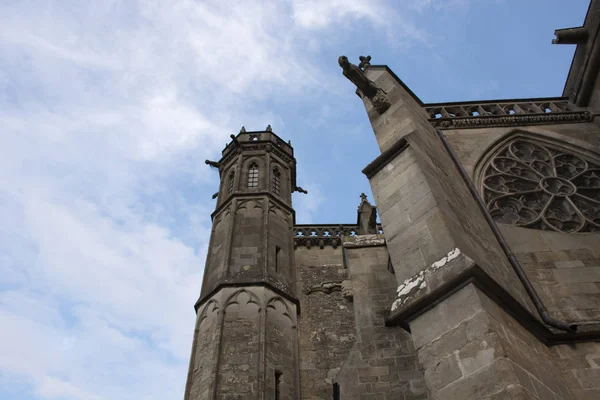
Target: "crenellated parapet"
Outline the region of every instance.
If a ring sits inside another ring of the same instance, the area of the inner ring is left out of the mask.
[[[430,104],[425,104],[424,107],[433,126],[442,129],[477,128],[487,126],[510,126],[540,124],[549,124],[583,122],[588,122],[593,119],[593,114],[585,108],[579,107],[570,102],[567,98],[549,98],[509,100],[503,100],[480,102],[446,103]]]

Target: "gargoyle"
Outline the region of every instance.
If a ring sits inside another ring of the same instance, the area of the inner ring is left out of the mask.
[[[338,58],[338,62],[343,71],[343,75],[353,83],[359,90],[362,94],[368,98],[379,113],[381,114],[389,108],[391,104],[384,91],[380,88],[378,88],[376,84],[366,77],[365,73],[357,66],[349,62],[348,58],[345,56],[341,56]],[[365,65],[365,61],[369,62],[365,59],[362,63]]]
[[[205,164],[206,164],[212,167],[216,168],[220,168],[221,164],[218,162],[212,161],[207,159],[206,161],[205,159]]]
[[[295,191],[305,194],[309,193],[308,192],[302,188],[298,186],[296,186],[293,191],[295,192]]]

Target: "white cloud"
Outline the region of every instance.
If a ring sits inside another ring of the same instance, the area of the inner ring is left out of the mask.
[[[378,24],[383,24],[385,20],[383,10],[387,9],[384,3],[377,0],[331,0],[327,1],[311,0],[296,0],[292,2],[294,19],[299,26],[310,29],[318,29],[326,27],[341,20],[366,19]]]
[[[217,175],[202,164],[205,158],[213,158],[242,123],[251,130],[286,121],[279,115],[260,112],[252,104],[283,95],[314,95],[325,88],[315,59],[308,61],[325,37],[314,31],[336,26],[342,18],[364,19],[375,25],[386,25],[384,5],[370,6],[367,1],[333,2],[236,2],[235,6],[223,1],[114,1],[94,2],[5,2],[1,4],[0,57],[0,221],[0,380],[24,383],[41,399],[167,399],[182,398],[194,320],[192,306],[198,294],[210,228],[211,194],[216,191]],[[324,199],[317,184],[308,183],[309,196],[298,201],[298,220],[307,223]]]

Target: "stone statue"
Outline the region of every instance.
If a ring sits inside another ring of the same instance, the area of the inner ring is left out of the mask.
[[[375,83],[368,79],[363,71],[357,66],[349,62],[347,56],[341,56],[338,58],[338,62],[343,71],[343,75],[353,83],[359,90],[362,94],[368,98],[379,113],[381,114],[389,108],[391,104],[385,93],[382,89],[377,87]],[[364,58],[360,63],[366,68],[369,64],[370,56]]]

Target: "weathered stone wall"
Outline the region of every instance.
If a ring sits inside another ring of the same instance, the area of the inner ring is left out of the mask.
[[[285,400],[299,399],[298,343],[297,332],[297,306],[265,287],[253,286],[244,288],[226,287],[220,290],[207,302],[198,309],[197,331],[194,336],[194,340],[185,400],[224,399],[251,399],[268,398],[275,398],[275,371],[280,374],[280,399]]]
[[[591,343],[581,343],[569,345],[561,345],[552,347],[551,350],[554,355],[554,362],[562,371],[565,380],[573,394],[576,400],[593,400],[600,399],[600,343],[589,342]]]
[[[295,273],[293,247],[293,241],[291,238],[293,226],[293,218],[291,214],[273,200],[269,199],[267,227],[267,243],[264,250],[267,252],[267,269],[268,279],[271,284],[289,294],[294,295],[295,291]]]
[[[265,263],[263,251],[265,246],[263,237],[266,227],[264,220],[264,214],[266,210],[266,199],[235,199],[235,211],[233,231],[234,233],[232,241],[230,261],[228,272],[228,278],[241,281],[254,279],[259,280],[263,275],[263,271]]]
[[[502,231],[551,314],[561,319],[592,324],[600,320],[600,237],[597,233],[575,234],[531,230],[507,225],[500,225]],[[562,369],[567,383],[577,399],[591,399],[600,398],[600,360],[600,343],[581,343],[579,344],[554,346],[552,350],[557,366]]]
[[[445,254],[454,247],[454,241],[451,237],[429,185],[422,171],[415,158],[414,151],[409,147],[393,159],[370,180],[374,198],[378,208],[386,240],[389,244],[389,250],[398,285],[416,274]]]
[[[279,297],[274,297],[266,305],[266,324],[265,345],[266,351],[265,355],[266,363],[266,392],[267,398],[274,398],[276,387],[276,373],[279,377],[279,389],[280,399],[291,400],[298,399],[299,384],[298,379],[298,342],[296,320],[296,307]]]
[[[578,321],[600,321],[600,235],[593,233],[574,234],[534,230],[500,224],[501,231],[546,305],[553,315],[566,320]]]
[[[366,74],[387,93],[392,105],[383,115],[379,115],[368,99],[363,99],[378,143],[383,152],[392,149],[394,144],[403,139],[407,140],[408,148],[397,152],[380,170],[369,178],[386,236],[391,227],[402,225],[403,219],[397,219],[399,214],[416,211],[426,200],[417,201],[410,196],[411,191],[421,189],[416,185],[411,185],[407,175],[402,175],[404,168],[398,168],[414,161],[414,175],[422,174],[428,188],[423,187],[423,191],[430,190],[429,204],[436,203],[424,215],[424,221],[406,225],[401,236],[386,238],[390,250],[409,242],[409,251],[404,256],[415,256],[411,261],[411,271],[422,271],[457,247],[471,259],[524,306],[535,313],[533,304],[523,289],[499,244],[440,139],[431,125],[423,108],[418,102],[396,78],[386,70],[378,68],[370,68]],[[389,187],[398,202],[403,202],[402,207],[392,214],[386,214],[387,209],[396,202],[389,199],[389,206],[379,204],[386,199],[379,193]],[[396,271],[400,278],[405,276],[402,271]],[[398,257],[393,257],[394,269]],[[392,188],[403,188],[394,192]]]
[[[188,384],[185,399],[207,399],[211,397],[214,392],[215,386],[215,371],[217,363],[219,337],[221,332],[220,328],[219,309],[217,302],[211,300],[198,311],[190,364],[188,375]]]
[[[596,77],[593,89],[590,97],[589,106],[594,112],[598,113],[600,110],[600,79],[598,79],[598,75],[600,75],[600,72]]]
[[[364,99],[366,108],[385,161],[382,167],[369,176],[400,288],[411,286],[416,278],[422,279],[423,293],[409,300],[405,308],[427,303],[427,297],[464,271],[478,267],[525,307],[533,317],[540,318],[513,270],[441,142],[426,120],[418,103],[398,80],[382,68],[368,70],[369,77],[387,93],[393,105],[382,115],[378,114],[368,99]],[[593,357],[584,359],[576,354],[547,347],[508,315],[494,302],[473,287],[477,294],[479,311],[472,309],[472,299],[455,300],[458,293],[452,292],[432,309],[420,310],[421,314],[411,314],[410,325],[428,386],[435,398],[446,399],[515,397],[520,398],[593,398],[598,388],[592,381],[598,374]],[[593,322],[598,320],[598,297],[596,249],[600,249],[600,237],[597,233],[583,234],[563,234],[504,226],[502,230],[507,240],[527,270],[528,274],[555,317]],[[488,150],[514,132],[564,143],[582,154],[600,153],[600,129],[597,121],[589,123],[503,128],[448,130],[443,132],[478,187],[481,168],[480,160],[485,159]],[[443,257],[450,259],[453,254],[463,254],[465,259],[442,269],[434,268]],[[466,323],[480,313],[485,316],[485,323],[472,326]],[[447,348],[429,352],[443,337],[448,337]],[[493,381],[496,376],[505,377],[502,387]],[[494,348],[492,356],[485,352],[491,342]],[[588,344],[583,347],[595,354],[598,350]],[[409,146],[397,146],[405,138]]]
[[[260,365],[259,354],[260,350],[259,331],[260,324],[259,301],[250,292],[244,291],[236,294],[225,304],[218,367],[218,386],[217,397],[222,398],[229,396],[240,396],[248,398],[259,389],[259,369],[254,366]]]
[[[560,319],[594,324],[600,320],[600,233],[581,233],[575,234],[528,229],[502,224],[498,224],[511,249],[515,254],[551,314]],[[531,138],[548,139],[564,144],[568,148],[573,146],[598,154],[600,153],[600,129],[597,123],[564,124],[551,126],[532,126],[515,129],[507,128],[497,128],[458,130],[445,131],[447,137],[474,181],[479,187],[482,163],[489,148],[514,132],[522,133],[526,132]],[[600,398],[600,370],[594,358],[599,351],[596,343],[585,343],[570,346],[564,345],[553,347],[550,354],[554,356],[553,362],[561,369],[569,388],[578,399],[591,399]]]
[[[208,250],[202,285],[202,293],[204,294],[213,289],[218,281],[225,277],[227,270],[227,262],[229,254],[233,215],[231,211],[231,206],[222,209],[214,216],[212,230]]]
[[[354,320],[353,303],[343,297],[341,283],[347,279],[347,270],[343,268],[342,250],[341,246],[336,249],[326,245],[322,250],[317,246],[312,248],[298,247],[295,251],[295,255],[297,291],[301,306],[301,313],[298,319],[301,399],[331,399],[334,381],[354,343],[356,330]]]
[[[388,252],[382,235],[362,235],[345,238],[347,255],[346,259],[354,295],[354,309],[357,335],[356,342],[337,379],[340,385],[342,399],[427,399],[428,395],[424,384],[423,375],[419,368],[414,347],[409,333],[398,327],[386,327],[384,323],[391,303],[396,296],[396,281],[388,268]]]
[[[425,379],[434,399],[540,399],[573,399],[558,368],[552,362],[551,350],[542,344],[508,315],[484,294],[472,285],[468,285],[444,301],[411,322],[414,342],[417,348],[419,360],[425,370]]]

